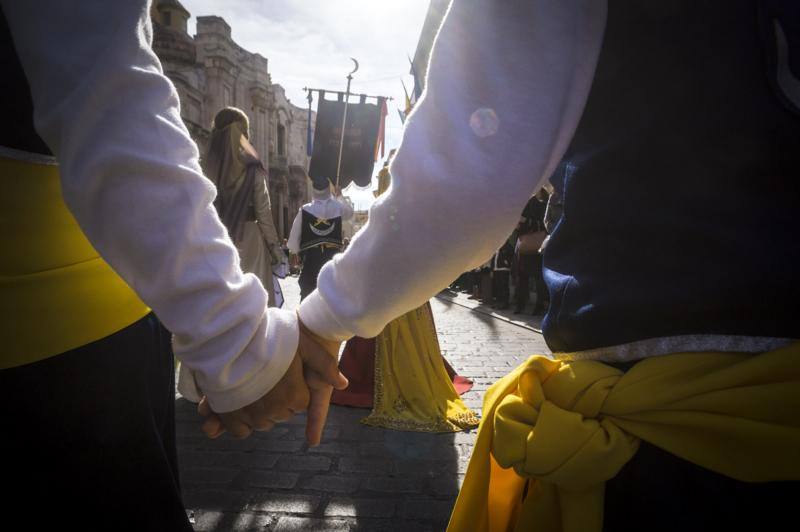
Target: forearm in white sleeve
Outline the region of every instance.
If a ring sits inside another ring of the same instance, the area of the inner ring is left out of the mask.
[[[236,252],[213,208],[214,187],[200,172],[197,149],[180,118],[178,97],[150,47],[152,32],[146,0],[109,3],[104,0],[86,0],[79,2],[1,0],[32,93],[36,128],[60,162],[63,198],[95,249],[157,314],[172,334],[176,354],[192,370],[215,411],[224,413],[251,403],[272,388],[285,372],[296,352],[298,331],[295,313],[267,308],[267,296],[256,277],[241,273]]]
[[[594,0],[540,0],[525,2],[491,2],[480,0],[454,0],[434,44],[425,93],[407,122],[401,146],[391,166],[392,190],[373,204],[366,227],[354,238],[346,252],[334,258],[319,274],[318,287],[300,306],[300,319],[312,330],[325,337],[340,340],[355,334],[366,337],[376,336],[389,321],[423,303],[464,271],[484,263],[513,230],[528,199],[554,170],[569,143],[584,106],[593,77],[605,24],[606,2]]]

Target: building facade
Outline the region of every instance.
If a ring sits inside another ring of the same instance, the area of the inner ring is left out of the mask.
[[[306,139],[309,126],[313,130],[314,112],[309,123],[307,110],[292,104],[286,97],[282,86],[272,83],[267,58],[243,49],[232,39],[231,27],[219,16],[198,16],[196,22],[196,36],[188,34],[188,21],[191,15],[177,0],[155,0],[152,5],[151,16],[153,23],[153,47],[161,62],[165,73],[172,81],[179,94],[182,118],[203,155],[207,146],[214,115],[223,107],[233,106],[245,111],[250,121],[250,141],[269,170],[269,189],[275,225],[281,238],[288,237],[294,215],[309,198],[308,162]]]

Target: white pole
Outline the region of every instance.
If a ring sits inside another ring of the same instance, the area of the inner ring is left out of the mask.
[[[345,134],[346,122],[348,105],[349,101],[351,80],[352,80],[352,74],[358,70],[359,66],[358,62],[353,58],[351,58],[355,65],[355,69],[348,74],[347,79],[347,84],[344,103],[344,107],[341,132],[340,143],[337,165],[337,170],[335,183],[335,187],[338,187],[340,177],[342,153]]]

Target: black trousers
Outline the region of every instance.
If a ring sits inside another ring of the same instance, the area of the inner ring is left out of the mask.
[[[334,255],[340,252],[337,248],[317,246],[302,253],[302,257],[303,263],[301,272],[298,280],[301,291],[301,301],[309,295],[316,289],[318,274],[325,263],[332,259]]]
[[[637,453],[605,487],[604,532],[646,531],[651,532],[705,532],[717,530],[750,532],[793,529],[797,522],[795,505],[800,499],[800,482],[783,482],[749,483],[735,480],[702,468],[643,441]]]
[[[536,314],[545,309],[545,301],[549,299],[548,291],[543,276],[543,259],[541,254],[536,254],[533,258],[533,268],[532,275],[534,280],[536,293],[536,301],[534,311],[533,313]]]
[[[519,311],[523,311],[529,300],[530,280],[533,273],[534,263],[534,257],[531,255],[516,255],[515,276],[515,309]]]
[[[542,266],[542,257],[541,254],[517,255],[515,298],[515,309],[523,312],[529,301],[530,283],[532,278],[535,284],[536,296],[535,313],[544,309],[544,302],[547,297],[547,289],[543,279]]]
[[[506,306],[509,304],[510,290],[509,286],[510,278],[510,272],[508,271],[498,270],[493,272],[493,294],[496,303],[501,306]]]
[[[24,519],[26,530],[76,529],[82,530],[191,531],[180,494],[175,439],[175,418],[174,363],[169,334],[152,314],[119,332],[85,346],[36,363],[0,371],[0,401],[2,405],[4,428],[0,443],[5,491],[3,497],[4,519],[8,522]]]
[[[455,290],[471,290],[471,272],[464,272],[451,284],[451,288]]]
[[[691,463],[643,441],[636,454],[605,486],[604,513],[604,532],[631,532],[645,530],[655,532],[704,532],[712,530],[740,531],[781,530],[787,527],[780,524],[795,522],[797,518],[793,506],[800,498],[800,482],[780,482],[748,483],[729,478]],[[626,372],[637,362],[608,364]]]

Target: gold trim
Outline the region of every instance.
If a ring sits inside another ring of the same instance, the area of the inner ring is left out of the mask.
[[[428,432],[458,432],[478,427],[479,421],[473,413],[474,421],[467,425],[460,425],[447,420],[442,419],[428,422],[421,422],[410,420],[402,420],[391,418],[387,416],[371,415],[360,420],[361,423],[366,425],[405,431]]]
[[[383,414],[375,413],[384,411],[384,392],[385,384],[383,370],[383,356],[380,356],[379,350],[385,348],[385,343],[381,340],[384,331],[375,340],[375,351],[373,355],[375,359],[374,373],[373,409],[370,415],[360,420],[361,424],[395,430],[423,432],[457,432],[474,428],[479,425],[480,420],[473,410],[465,406],[465,411],[450,417],[422,421],[399,419]],[[432,329],[432,333],[438,347],[438,339],[432,318],[432,314],[429,303],[420,307],[416,311],[418,318],[427,311],[429,319],[428,323]],[[409,409],[407,401],[399,396],[392,405],[397,412],[403,412]]]

